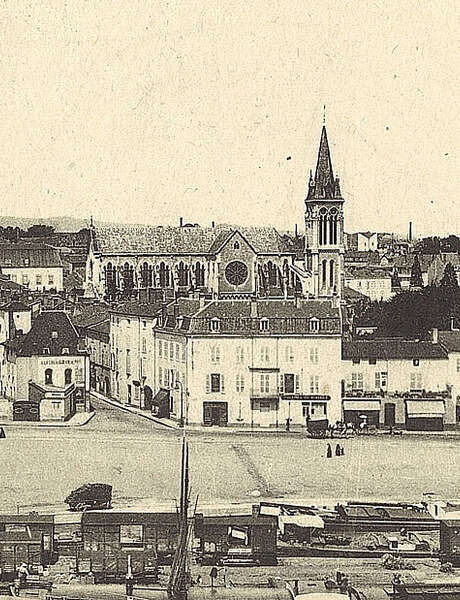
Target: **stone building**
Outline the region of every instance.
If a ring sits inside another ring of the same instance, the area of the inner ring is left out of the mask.
[[[50,290],[59,291],[63,290],[63,264],[58,250],[44,244],[21,240],[17,242],[0,242],[0,272],[15,282],[33,291],[46,291]]]
[[[112,311],[111,321],[111,341],[114,351],[113,362],[115,366],[115,397],[124,403],[150,409],[165,391],[169,398],[169,416],[180,421],[208,425],[239,425],[263,427],[284,427],[288,417],[294,424],[305,424],[306,418],[326,418],[337,420],[340,416],[340,363],[341,323],[340,308],[328,301],[312,301],[299,298],[290,300],[220,300],[208,302],[181,298],[167,306],[132,304]]]
[[[24,335],[18,335],[5,343],[5,369],[3,381],[3,396],[11,403],[13,420],[67,420],[77,411],[84,411],[88,407],[89,375],[89,358],[80,342],[80,338],[68,315],[62,311],[45,311],[38,315],[32,324],[30,331]]]
[[[450,382],[448,352],[438,339],[438,332],[434,331],[432,341],[426,341],[395,339],[344,341],[342,349],[342,364],[344,380],[342,394],[342,411],[344,421],[358,423],[364,415],[368,424],[403,427],[416,430],[440,430],[454,426],[456,422],[456,403]]]
[[[338,179],[334,177],[326,130],[323,126],[318,155],[315,178],[311,173],[305,203],[305,249],[299,253],[292,238],[269,227],[232,227],[225,225],[210,227],[183,224],[179,227],[147,226],[116,226],[91,229],[91,239],[86,269],[85,295],[113,300],[138,296],[141,290],[162,288],[174,295],[185,295],[198,292],[217,298],[237,297],[242,298],[258,297],[287,298],[297,295],[313,298],[330,298],[341,295],[343,263],[343,202]]]

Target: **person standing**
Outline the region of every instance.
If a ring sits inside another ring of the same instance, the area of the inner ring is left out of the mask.
[[[332,456],[332,449],[330,444],[328,442],[327,447],[327,458],[331,458]]]

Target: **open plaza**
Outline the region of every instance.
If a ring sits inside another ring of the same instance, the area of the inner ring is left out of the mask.
[[[301,500],[319,504],[352,499],[396,500],[418,502],[425,493],[435,493],[440,497],[449,498],[458,497],[459,485],[460,444],[454,435],[436,434],[392,436],[380,435],[340,440],[345,456],[326,458],[326,440],[311,439],[300,433],[216,433],[211,429],[186,433],[190,444],[191,494],[199,494],[199,503],[228,505],[232,503],[250,504],[260,498],[280,498]],[[0,476],[3,483],[0,489],[0,502],[5,511],[16,511],[19,497],[24,510],[65,511],[64,499],[70,491],[87,482],[103,482],[113,486],[114,506],[153,509],[160,504],[173,504],[179,496],[181,431],[167,429],[141,417],[120,410],[93,398],[96,415],[86,426],[78,427],[6,426],[6,439],[1,440]]]

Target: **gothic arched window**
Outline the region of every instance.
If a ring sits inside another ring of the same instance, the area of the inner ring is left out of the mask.
[[[163,262],[161,262],[159,266],[159,283],[160,287],[164,288],[170,286],[170,269],[168,265],[167,265]]]

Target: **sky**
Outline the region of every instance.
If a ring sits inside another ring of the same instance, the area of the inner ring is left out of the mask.
[[[0,98],[2,117],[0,128],[0,215],[43,218],[61,215],[146,224],[177,224],[179,217],[208,226],[212,221],[245,225],[273,225],[283,230],[302,226],[309,168],[315,168],[324,108],[334,170],[341,179],[347,231],[368,230],[406,232],[411,220],[416,235],[460,233],[459,201],[458,120],[460,2],[456,0],[375,0],[240,0],[139,0],[4,0],[0,7]]]

